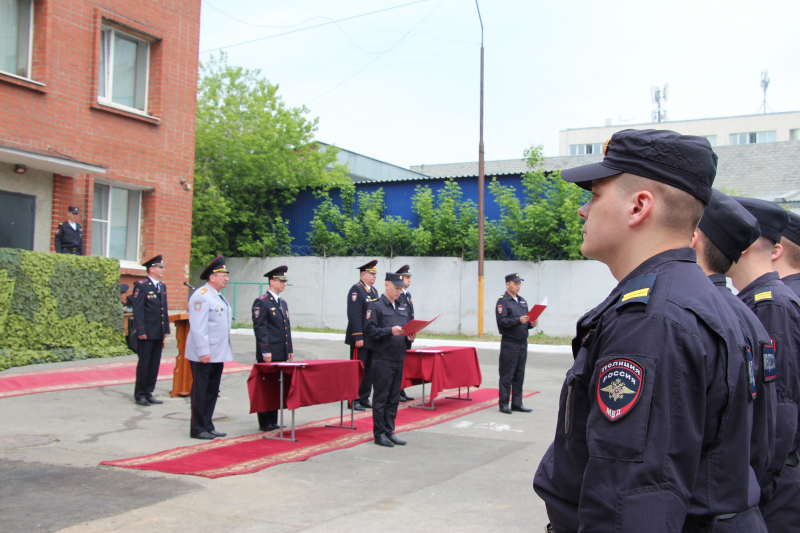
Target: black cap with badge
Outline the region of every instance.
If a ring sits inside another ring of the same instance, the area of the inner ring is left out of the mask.
[[[391,272],[387,272],[385,275],[385,281],[392,282],[395,286],[400,287],[405,287],[403,279],[405,275]]]
[[[715,245],[732,261],[737,262],[743,253],[761,234],[758,221],[747,209],[734,199],[715,189],[712,193],[712,199],[704,212],[698,227],[711,241]]]
[[[264,276],[270,279],[276,279],[284,281],[287,281],[288,266],[279,266],[264,274]]]
[[[800,246],[800,215],[792,212],[787,212],[789,220],[788,225],[781,236],[786,238],[793,243]]]
[[[788,224],[788,212],[774,202],[754,198],[740,197],[732,197],[742,205],[758,220],[761,231],[761,236],[778,243]]]
[[[408,265],[403,265],[403,266],[395,272],[398,274],[402,274],[405,276],[410,277],[411,275],[410,270],[410,266]]]
[[[149,269],[151,267],[163,267],[165,266],[162,259],[162,255],[158,255],[145,262],[141,265]]]
[[[69,206],[67,211],[73,214],[79,214],[79,208],[74,206]]]
[[[208,280],[210,275],[216,273],[229,273],[225,265],[225,258],[221,255],[216,258],[212,262],[203,272],[200,276],[200,280]]]
[[[376,265],[378,264],[378,260],[373,260],[357,268],[362,272],[366,271],[367,272],[373,273],[377,273],[377,270]]]
[[[525,280],[519,277],[521,276],[517,273],[513,273],[505,276],[505,281],[508,282],[520,282]]]
[[[561,170],[561,176],[565,181],[572,182],[587,190],[591,190],[591,181],[617,175],[625,172],[664,183],[688,192],[706,204],[710,201],[712,188],[717,168],[717,157],[707,139],[703,137],[687,136],[668,130],[641,130],[627,129],[616,133],[606,142],[603,151],[605,156],[602,162]]]

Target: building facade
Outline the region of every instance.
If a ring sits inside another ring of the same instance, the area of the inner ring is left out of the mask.
[[[120,259],[122,282],[131,283],[147,274],[140,262],[161,253],[167,266],[165,282],[176,288],[189,277],[200,10],[201,0],[175,0],[171,2],[145,2],[125,0],[0,0],[0,245],[54,253],[53,239],[59,223],[65,221],[68,205],[80,207],[78,222],[83,226],[86,254]],[[182,297],[170,301],[171,307],[186,308]]]

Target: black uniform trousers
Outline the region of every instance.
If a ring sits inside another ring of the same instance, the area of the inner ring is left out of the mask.
[[[190,435],[195,436],[201,433],[213,431],[215,429],[212,419],[220,388],[220,384],[224,363],[203,363],[190,361],[193,382],[191,392],[191,424]]]
[[[359,402],[368,401],[373,387],[373,360],[371,350],[362,347],[358,349],[358,360],[362,361],[364,368],[362,379],[359,389]],[[350,345],[350,358],[352,361],[355,346]]]
[[[796,450],[781,470],[779,475],[775,477],[773,496],[762,508],[762,513],[769,532],[794,533],[800,532],[800,507],[798,503],[800,499],[800,466],[796,462]],[[794,466],[789,465],[794,462]]]
[[[527,360],[527,342],[509,339],[504,336],[501,340],[501,346],[499,358],[499,405],[508,405],[510,396],[512,405],[517,406],[522,405],[522,388],[524,380],[526,362]]]
[[[163,340],[138,339],[138,361],[136,375],[136,379],[134,396],[136,400],[151,397],[154,391],[156,383],[161,359],[163,344]]]
[[[272,411],[259,412],[257,413],[259,428],[266,427],[270,425],[278,425],[278,410]],[[273,359],[272,357],[271,362],[282,362],[287,360],[287,356],[284,354],[283,358],[276,359],[276,354],[272,353]],[[264,363],[263,356],[259,353],[256,357],[258,363]]]
[[[376,437],[381,434],[394,434],[395,422],[400,400],[400,394],[403,375],[404,361],[392,361],[381,359],[373,359],[372,365],[374,385],[373,408],[373,432]]]

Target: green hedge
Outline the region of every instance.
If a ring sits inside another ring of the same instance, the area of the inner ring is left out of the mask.
[[[123,355],[131,353],[124,341],[122,307],[119,294],[119,264],[117,260],[104,258],[33,252],[18,249],[0,248],[0,369],[31,364]]]

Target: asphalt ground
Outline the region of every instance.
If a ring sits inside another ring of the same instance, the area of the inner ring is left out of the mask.
[[[401,434],[409,445],[387,449],[368,443],[316,456],[304,462],[283,464],[251,474],[213,479],[98,466],[101,461],[145,455],[201,442],[190,438],[188,421],[164,417],[189,415],[189,398],[169,398],[172,380],[158,381],[155,395],[166,403],[143,408],[132,401],[133,384],[10,397],[0,402],[0,532],[188,532],[213,530],[243,532],[369,532],[381,530],[412,532],[541,531],[547,522],[543,504],[532,490],[532,479],[540,459],[554,436],[559,392],[572,358],[569,354],[528,353],[525,389],[541,391],[524,402],[535,411],[505,415],[493,407],[432,427]],[[232,437],[257,433],[256,416],[248,414],[247,372],[224,375],[216,413],[228,416],[214,425]],[[294,344],[297,359],[344,359],[349,349],[341,342],[299,339]],[[339,415],[339,404],[305,407],[296,411],[297,425]],[[478,350],[485,387],[496,388],[498,350]],[[130,356],[9,369],[2,374],[137,359]],[[237,362],[254,363],[254,337],[231,337]],[[177,355],[175,342],[169,342],[163,356]],[[420,397],[420,386],[406,389],[411,396]]]

